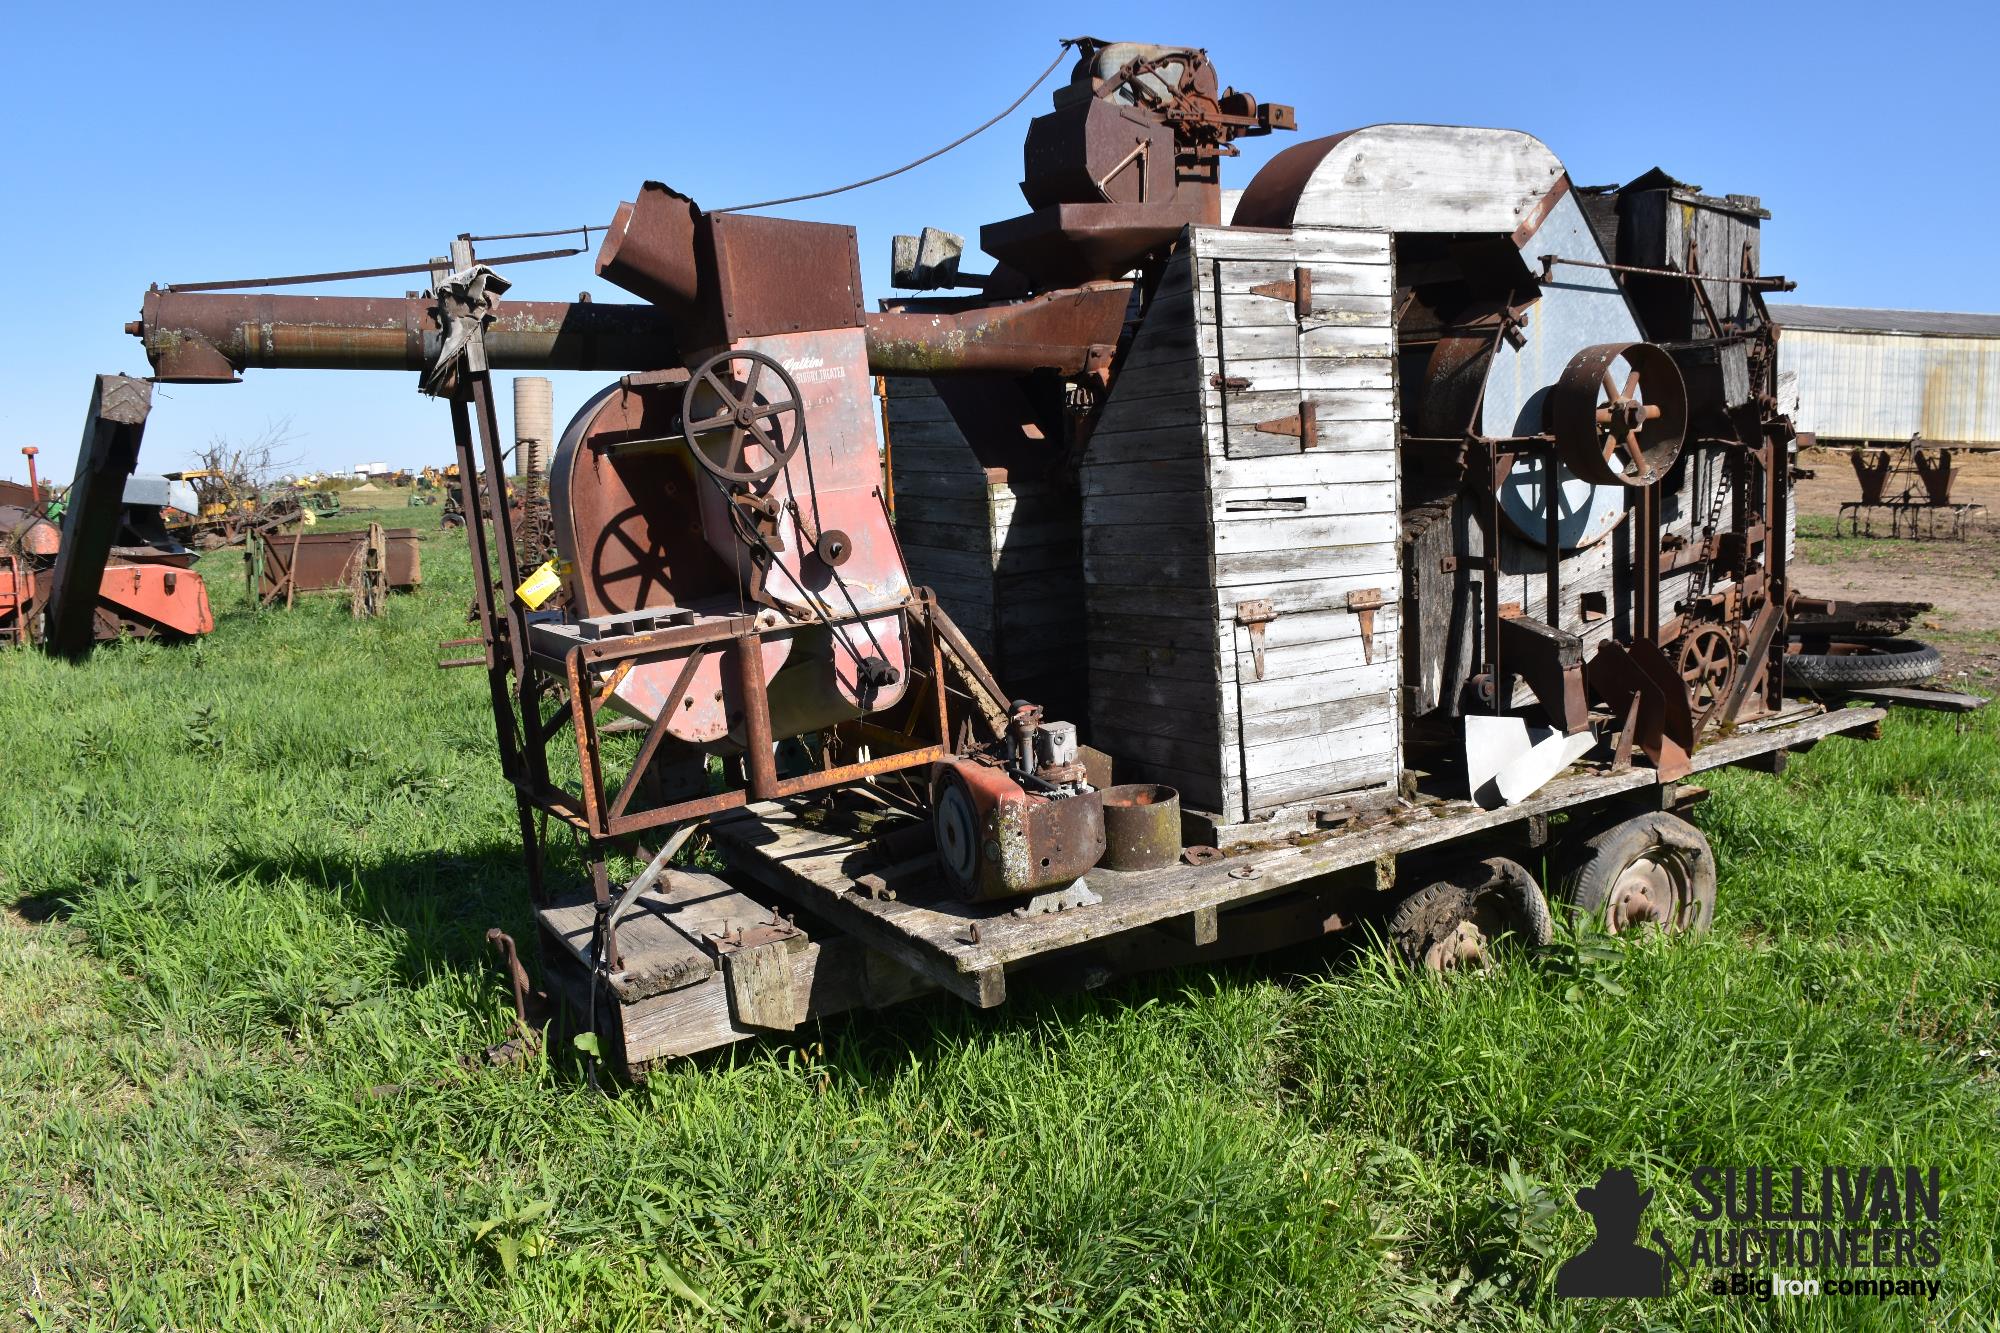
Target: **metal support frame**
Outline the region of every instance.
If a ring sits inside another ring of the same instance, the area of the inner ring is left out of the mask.
[[[539,906],[548,900],[540,822],[552,817],[585,836],[595,899],[606,910],[612,897],[606,854],[644,832],[705,817],[724,810],[930,764],[951,756],[941,636],[930,594],[921,591],[902,607],[907,623],[923,625],[927,647],[921,655],[934,686],[935,726],[914,727],[904,749],[790,778],[777,777],[761,647],[764,634],[754,615],[733,615],[636,635],[575,643],[558,658],[534,651],[529,610],[512,594],[522,574],[506,499],[505,453],[487,360],[475,329],[449,381],[448,395],[488,685],[503,773],[513,785],[531,896]],[[645,779],[667,738],[671,715],[705,656],[718,651],[731,655],[744,701],[746,786],[635,811]],[[612,697],[602,682],[637,662],[687,654],[662,713],[648,726],[632,767],[614,780],[602,761],[599,714]],[[567,790],[552,778],[549,749],[566,727],[571,732],[581,777],[576,791]],[[463,236],[453,243],[450,270],[464,274],[476,264],[471,242]]]
[[[794,795],[931,763],[950,757],[944,692],[935,690],[935,733],[908,737],[907,749],[791,778],[778,778],[771,756],[773,741],[760,648],[764,634],[753,615],[743,614],[637,635],[574,645],[559,661],[531,654],[530,673],[561,681],[568,702],[547,719],[537,715],[533,736],[541,762],[540,779],[531,783],[528,793],[536,805],[597,841],[619,840],[656,827],[704,817],[753,802]],[[667,726],[701,659],[715,651],[729,654],[744,701],[746,786],[637,811],[631,810],[645,773],[666,739]],[[601,757],[598,715],[608,701],[600,702],[595,682],[633,663],[688,654],[660,713],[647,728],[634,763],[613,789]],[[570,792],[549,781],[544,748],[567,726],[572,730],[581,777],[580,791]],[[910,622],[925,627],[927,671],[936,680],[943,671],[942,640],[921,598],[904,607]]]

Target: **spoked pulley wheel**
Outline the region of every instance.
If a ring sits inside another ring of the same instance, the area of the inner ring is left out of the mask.
[[[1554,388],[1550,401],[1550,421],[1560,458],[1573,474],[1598,485],[1651,486],[1661,479],[1679,457],[1686,431],[1687,407],[1685,383],[1670,353],[1650,343],[1613,343],[1586,347],[1577,353]]]
[[[682,395],[682,431],[698,464],[727,485],[746,485],[772,477],[786,465],[805,439],[801,397],[797,384],[780,363],[765,354],[745,349],[718,353],[695,369]]]
[[[1734,684],[1737,667],[1735,647],[1727,633],[1716,625],[1700,625],[1691,630],[1683,639],[1677,658],[1678,669],[1686,687],[1697,733],[1706,726]]]

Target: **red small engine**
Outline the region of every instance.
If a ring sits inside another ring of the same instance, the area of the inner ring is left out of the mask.
[[[940,864],[955,889],[972,901],[1014,896],[1073,884],[1098,862],[1106,847],[1101,795],[1087,782],[1073,723],[1043,721],[1040,706],[1019,701],[1011,705],[1007,738],[987,751],[933,765],[931,785],[933,819]]]

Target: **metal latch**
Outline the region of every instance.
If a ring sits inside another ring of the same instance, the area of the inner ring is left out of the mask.
[[[1265,626],[1279,617],[1272,603],[1268,598],[1237,603],[1234,622],[1248,628],[1250,637],[1256,679],[1263,680],[1265,670]]]
[[[1211,375],[1209,381],[1210,387],[1226,390],[1242,391],[1250,388],[1251,382],[1248,378],[1237,376],[1226,376],[1218,373]]]
[[[1291,301],[1297,318],[1302,321],[1310,314],[1312,299],[1312,270],[1308,267],[1295,267],[1293,280],[1289,282],[1277,282],[1255,285],[1250,288],[1251,294]]]
[[[1311,399],[1302,399],[1298,413],[1294,416],[1259,422],[1253,427],[1258,431],[1266,433],[1298,437],[1302,449],[1314,448],[1317,444],[1316,404]]]
[[[1366,663],[1372,663],[1374,621],[1375,613],[1383,604],[1383,592],[1379,589],[1357,589],[1349,592],[1346,601],[1348,610],[1356,615]]]

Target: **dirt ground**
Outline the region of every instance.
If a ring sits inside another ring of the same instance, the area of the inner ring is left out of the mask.
[[[1960,454],[1954,460],[1953,500],[1987,505],[1989,511],[1970,520],[1965,540],[1920,540],[1887,536],[1888,524],[1878,516],[1873,535],[1849,536],[1845,524],[1834,527],[1841,503],[1859,497],[1859,485],[1845,451],[1815,449],[1801,454],[1798,466],[1817,474],[1798,483],[1800,537],[1793,581],[1803,595],[1841,599],[1929,602],[1934,607],[1913,625],[1910,633],[1941,649],[1947,668],[1936,684],[1992,691],[2000,687],[2000,509],[2000,453]],[[1901,491],[1906,479],[1891,479],[1889,493]]]

